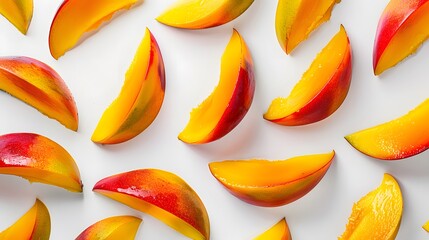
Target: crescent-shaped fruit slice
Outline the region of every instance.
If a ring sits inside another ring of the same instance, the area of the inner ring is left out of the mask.
[[[136,136],[145,130],[155,119],[161,107],[164,98],[165,88],[165,74],[163,60],[159,48],[155,39],[147,28],[146,33],[142,41],[131,65],[126,75],[126,80],[118,97],[104,113],[99,122],[92,136],[92,141],[104,144],[112,144],[124,142]]]
[[[295,86],[288,97],[284,98],[281,97],[273,100],[268,110],[264,115],[265,119],[281,125],[292,126],[310,124],[325,119],[338,109],[346,97],[350,86],[352,74],[352,53],[347,33],[342,25],[340,30],[317,56],[309,68],[304,74],[299,82]]]
[[[248,9],[254,0],[179,0],[163,13],[155,19],[166,25],[179,28],[192,29],[203,29],[218,26],[229,22],[238,17]]]
[[[283,218],[277,223],[269,229],[257,237],[252,240],[292,240],[291,234],[287,223],[285,218]]]
[[[207,99],[191,112],[190,120],[184,130],[180,134],[178,138],[184,142],[196,144],[214,141],[224,136],[237,126],[244,117],[251,105],[253,99],[255,87],[253,68],[253,62],[249,51],[243,39],[235,29],[222,57],[220,82],[216,88]]]
[[[374,74],[379,75],[386,70],[394,66],[417,50],[422,43],[429,37],[429,31],[426,24],[429,22],[429,0],[390,0],[383,12],[378,23],[373,52],[373,60]]]
[[[47,116],[56,120],[68,128],[75,131],[78,129],[78,115],[75,103],[71,93],[62,79],[57,72],[47,65],[37,60],[26,57],[0,57],[0,90],[4,91],[32,106]]]
[[[309,35],[323,23],[330,19],[331,13],[335,4],[340,2],[340,0],[319,0],[315,1],[311,0],[279,0],[278,3],[275,22],[275,27],[278,41],[283,49],[287,54],[291,53],[301,42],[308,38]]]
[[[386,123],[363,130],[356,132],[345,137],[346,140],[357,150],[369,156],[380,159],[387,160],[397,160],[413,156],[422,152],[429,148],[429,128],[428,124],[429,114],[429,99],[428,99],[407,114],[401,117]]]
[[[220,162],[214,162],[209,164],[210,171],[217,180],[233,195],[246,202],[254,205],[266,207],[272,207],[284,205],[294,201],[302,197],[312,190],[319,182],[323,177],[329,168],[335,155],[334,151],[326,154],[318,154],[295,157],[287,160],[274,161],[260,160],[231,160]]]
[[[114,217],[110,217],[97,222],[90,226],[81,233],[76,239],[77,240],[134,240],[138,230],[140,224],[142,219],[132,216],[118,216]]]
[[[338,240],[353,240],[357,239],[376,240],[394,240],[400,227],[403,207],[403,201],[400,187],[395,179],[390,174],[384,174],[383,180],[380,186],[366,195],[356,203],[354,204],[351,215],[345,231],[342,236],[339,237]]]
[[[49,240],[50,236],[51,228],[51,224],[50,215],[48,210],[44,204],[38,198],[33,206],[30,210],[29,210],[19,219],[12,225],[4,231],[0,233],[0,240]]]
[[[162,170],[154,169],[140,169],[111,176],[101,180],[95,184],[93,191],[97,192],[137,210],[147,213],[162,221],[169,226],[191,239],[208,240],[210,233],[209,219],[204,204],[196,193],[186,182],[176,175]]]
[[[2,0],[0,3],[0,14],[2,15],[20,31],[21,33],[26,34],[32,19],[33,13],[33,0]]]
[[[29,133],[15,133],[0,136],[0,174],[6,174],[19,176],[25,178],[31,182],[37,182],[54,185],[75,192],[82,192],[82,185],[78,168],[74,160],[66,150],[58,144],[51,140],[40,135]]]
[[[143,0],[90,0],[64,0],[64,1],[57,11],[50,28],[49,41],[49,45],[51,54],[56,60],[63,55],[70,49],[71,49],[81,41],[82,41],[85,33],[89,33],[95,31],[104,23],[108,21],[119,11],[129,9],[142,1]]]

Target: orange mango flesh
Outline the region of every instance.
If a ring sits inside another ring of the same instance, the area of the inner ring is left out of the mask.
[[[407,114],[399,118],[386,123],[351,134],[344,138],[355,148],[366,155],[376,158],[386,160],[394,160],[401,159],[413,156],[426,150],[429,146],[429,128],[427,124],[427,120],[429,117],[429,99],[428,99]]]
[[[257,237],[252,240],[290,240],[292,239],[288,225],[285,218],[283,218],[277,223],[269,229]]]
[[[390,174],[385,174],[381,184],[378,188],[371,192],[354,204],[350,218],[345,231],[338,239],[341,240],[359,240],[363,239],[372,240],[384,239],[391,240],[395,239],[399,229],[402,215],[403,205],[401,190],[395,179]]]
[[[49,212],[45,205],[44,205],[38,198],[32,208],[28,211],[19,219],[12,225],[8,228],[2,232],[0,232],[0,240],[18,239],[27,240],[48,240],[50,236],[51,225]]]
[[[280,97],[273,100],[268,110],[264,115],[265,120],[275,121],[280,124],[289,125],[286,119],[284,124],[281,120],[298,112],[315,99],[326,87],[330,81],[332,81],[337,71],[348,71],[340,67],[345,60],[350,60],[350,56],[351,52],[348,37],[343,26],[341,26],[340,30],[322,50],[316,57],[308,70],[303,75],[301,79],[292,90],[288,97],[284,98]],[[330,105],[337,105],[334,110],[339,107],[346,95],[338,102],[335,101],[327,106],[325,106],[329,109],[333,107]],[[348,91],[349,83],[343,91]],[[313,111],[321,111],[319,107]],[[345,81],[350,81],[350,79],[345,79]],[[337,94],[335,91],[333,94]],[[290,125],[294,125],[292,122]]]
[[[254,87],[253,78],[253,62],[244,40],[235,29],[222,57],[221,64],[221,69],[220,80],[218,85],[208,98],[203,101],[198,107],[192,110],[189,122],[183,131],[179,135],[179,139],[187,143],[203,143],[213,141],[219,128],[228,128],[221,137],[229,132],[242,119],[251,103],[251,100],[247,104],[248,106],[238,106],[233,102],[234,94],[237,94],[237,83],[243,80],[240,77],[241,72],[247,72],[243,75],[252,75],[250,81],[253,86],[247,86],[244,90],[244,94],[249,96],[249,99],[253,98]],[[229,121],[232,126],[224,126],[220,123],[227,110],[233,108],[237,108],[237,112],[242,108],[246,108],[245,113],[238,114],[233,121]]]
[[[0,60],[0,89],[23,101],[38,110],[42,113],[51,118],[55,119],[66,127],[74,131],[78,130],[78,118],[77,109],[71,93],[62,78],[51,68],[45,64],[37,60],[26,57],[2,57]]]
[[[335,155],[334,151],[326,154],[318,154],[295,157],[287,160],[274,161],[260,160],[231,160],[220,162],[214,162],[209,164],[210,170],[214,177],[234,195],[242,200],[254,205],[263,206],[280,206],[294,201],[300,198],[306,194],[317,185],[329,168]]]
[[[79,169],[73,159],[67,151],[55,142],[45,137],[36,134],[20,133],[0,136],[0,174],[6,174],[19,176],[25,178],[31,182],[38,182],[58,186],[74,192],[82,192],[82,183],[80,179]]]
[[[281,46],[287,54],[291,53],[301,42],[308,38],[311,32],[315,30],[321,24],[329,20],[333,8],[336,3],[341,2],[338,0],[326,0],[318,1],[316,5],[312,0],[279,0],[276,15],[276,32],[278,40]]]
[[[429,31],[427,28],[427,24],[429,21],[429,1],[425,0],[401,1],[403,0],[391,0],[381,16],[379,26],[378,26],[374,49],[374,71],[375,75],[379,75],[386,70],[394,66],[408,56],[415,52],[429,36]]]
[[[91,240],[95,239],[112,240],[120,239],[123,240],[134,240],[138,230],[138,228],[142,220],[139,218],[131,216],[117,216],[115,217],[110,217],[97,222],[86,229],[75,239],[78,240]]]
[[[70,49],[77,45],[85,33],[88,33],[97,29],[105,22],[111,19],[116,12],[129,9],[141,1],[142,0],[124,0],[120,1],[114,0],[93,0],[89,1],[85,0],[65,0],[59,8],[51,25],[49,37],[49,45],[52,56],[57,59],[63,55]]]
[[[213,27],[221,25],[231,21],[238,17],[250,7],[254,0],[240,0],[242,1],[226,0],[179,0],[163,13],[155,19],[166,25],[179,28],[194,29],[200,29]]]
[[[92,136],[92,141],[105,144],[118,143],[126,141],[136,136],[147,128],[153,121],[157,115],[161,107],[164,98],[165,80],[164,66],[161,54],[156,41],[147,28],[145,35],[139,47],[132,63],[127,73],[124,85],[117,99],[106,110],[100,120]]]
[[[33,12],[33,0],[2,0],[0,3],[0,14],[4,16],[11,23],[22,33],[25,35],[28,29],[32,18]]]
[[[155,169],[143,169],[115,175],[101,180],[94,186],[93,191],[97,192],[101,194],[137,210],[144,212],[153,216],[184,235],[192,239],[197,239],[204,240],[209,239],[210,229],[208,216],[202,201],[191,187],[179,177],[171,173]]]
[[[425,223],[422,227],[425,231],[429,232],[429,221]]]

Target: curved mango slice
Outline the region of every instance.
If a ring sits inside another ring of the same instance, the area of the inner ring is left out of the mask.
[[[391,240],[395,239],[399,229],[402,215],[403,205],[401,190],[396,180],[390,174],[384,174],[383,180],[380,186],[371,192],[354,204],[351,215],[345,231],[342,236],[339,237],[338,240],[359,240],[363,239],[368,240],[383,240],[381,239]]]
[[[243,39],[235,29],[222,57],[220,82],[216,88],[207,99],[196,108],[192,110],[189,122],[185,128],[179,135],[179,139],[186,143],[199,144],[214,141],[224,136],[237,126],[244,117],[251,105],[253,99],[255,87],[253,68],[253,62],[249,51]]]
[[[190,186],[178,176],[169,172],[156,169],[140,169],[111,176],[101,180],[95,184],[93,191],[97,192],[137,210],[147,213],[162,221],[169,226],[191,239],[208,240],[210,233],[209,219],[204,205],[200,198]]]
[[[28,211],[19,219],[12,225],[8,228],[2,232],[0,232],[0,240],[8,240],[12,239],[21,240],[49,240],[50,236],[51,226],[50,215],[48,210],[44,204],[38,198],[32,208]]]
[[[429,31],[427,27],[427,23],[429,20],[429,0],[390,0],[390,1],[384,10],[380,18],[375,39],[373,54],[373,66],[375,75],[379,75],[386,70],[394,66],[411,54],[414,53],[429,36]]]
[[[26,34],[32,19],[33,13],[33,0],[2,0],[0,3],[0,14],[2,15],[19,30],[22,34]]]
[[[255,240],[292,240],[291,234],[287,223],[285,218],[283,218],[277,223],[269,229],[254,239]]]
[[[93,134],[92,141],[104,144],[112,144],[124,142],[136,136],[142,132],[153,122],[161,107],[164,98],[165,88],[165,73],[163,61],[159,48],[155,39],[148,29],[146,29],[146,34],[140,45],[132,63],[126,75],[126,80],[118,97],[104,113]]]
[[[233,0],[179,0],[167,10],[155,19],[166,25],[178,28],[193,29],[203,29],[218,26],[229,22],[238,17],[248,9],[254,0],[239,0],[241,1]]]
[[[318,154],[295,157],[287,160],[274,161],[260,160],[231,160],[220,162],[214,162],[209,164],[210,171],[217,180],[233,195],[246,202],[257,206],[272,207],[284,205],[292,202],[302,197],[312,190],[319,182],[323,177],[329,168],[335,155],[334,151],[326,154]]]
[[[386,123],[351,134],[344,138],[357,150],[369,156],[380,159],[387,160],[397,160],[413,156],[426,150],[429,148],[429,128],[427,124],[427,120],[429,117],[429,99],[428,99],[407,114],[399,118]]]
[[[25,102],[47,116],[56,120],[73,131],[77,131],[78,127],[78,115],[75,103],[71,93],[62,79],[55,71],[47,65],[35,59],[24,57],[0,57],[0,89]]]
[[[50,28],[49,41],[49,45],[51,54],[56,60],[81,41],[84,34],[97,30],[104,23],[110,20],[114,14],[121,10],[125,10],[129,9],[143,0],[123,0],[119,1],[115,0],[93,0],[89,1],[85,0],[64,0],[64,1],[57,11]]]
[[[340,0],[320,0],[316,1],[308,0],[279,0],[277,8],[275,23],[277,38],[284,51],[288,54],[292,52],[301,42],[308,38],[311,32],[318,28],[319,25],[329,20],[331,15],[332,10],[335,4],[340,2]]]
[[[138,228],[142,220],[139,218],[132,216],[117,216],[115,217],[110,217],[97,222],[86,229],[75,239],[78,240],[115,240],[119,239],[124,240],[134,240],[138,230]]]
[[[82,185],[78,168],[75,162],[68,152],[62,147],[53,141],[40,135],[29,133],[15,133],[0,136],[0,174],[6,174],[19,176],[25,178],[31,182],[37,182],[54,185],[75,192],[82,192]]]
[[[346,97],[350,86],[352,74],[352,53],[347,33],[342,25],[340,30],[317,56],[309,68],[304,74],[301,80],[295,86],[288,97],[273,100],[268,110],[264,115],[265,119],[281,125],[292,126],[310,124],[325,119],[338,109]]]

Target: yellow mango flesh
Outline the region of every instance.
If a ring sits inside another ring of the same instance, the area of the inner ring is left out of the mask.
[[[345,56],[348,52],[347,49],[349,45],[348,38],[344,28],[342,25],[340,30],[322,50],[316,57],[308,70],[303,75],[301,79],[292,90],[288,97],[284,98],[277,98],[273,100],[268,110],[264,115],[264,118],[268,120],[274,120],[283,118],[298,111],[311,101],[316,95],[322,91],[322,90],[331,79],[335,72],[337,71]]]
[[[21,33],[26,34],[30,24],[32,18],[33,12],[33,0],[2,0],[0,3],[0,14],[1,14],[18,29]]]
[[[378,188],[371,192],[354,204],[351,215],[345,231],[338,239],[341,240],[394,240],[399,229],[402,215],[403,203],[401,190],[395,179],[390,174],[385,174],[382,183]]]
[[[252,240],[290,240],[292,239],[289,228],[285,219],[286,218],[283,218],[277,223],[269,229],[257,237]]]
[[[110,217],[102,220],[92,225],[82,232],[75,240],[89,240],[94,239],[115,240],[119,239],[124,240],[134,240],[136,234],[139,226],[142,220],[139,218],[131,216],[118,216],[114,217]]]
[[[425,231],[429,232],[429,221],[427,222],[422,226]]]

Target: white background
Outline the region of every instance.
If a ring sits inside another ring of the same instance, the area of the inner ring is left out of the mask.
[[[53,67],[63,78],[73,94],[78,107],[80,121],[78,133],[73,132],[8,94],[0,93],[0,133],[33,132],[49,137],[63,146],[70,152],[79,166],[84,186],[83,194],[72,193],[60,188],[39,184],[33,184],[14,176],[0,176],[0,229],[5,229],[30,208],[37,196],[45,203],[50,211],[52,223],[51,239],[74,239],[80,232],[93,223],[106,217],[129,214],[142,217],[144,221],[139,230],[138,239],[187,239],[149,215],[140,213],[91,191],[96,181],[113,174],[141,168],[157,168],[170,171],[180,176],[192,186],[204,202],[210,217],[212,240],[231,240],[250,239],[264,231],[285,216],[289,224],[294,240],[335,239],[344,231],[353,203],[379,185],[385,171],[394,175],[402,187],[404,202],[402,225],[397,239],[428,239],[429,235],[420,227],[429,217],[428,191],[429,175],[429,151],[401,161],[387,162],[366,157],[351,147],[343,138],[347,134],[391,120],[405,114],[429,97],[429,69],[428,65],[429,47],[425,46],[394,68],[377,77],[372,74],[372,50],[378,19],[389,0],[343,1],[334,8],[331,19],[316,31],[289,56],[284,53],[277,42],[274,25],[277,0],[258,0],[241,16],[228,24],[207,30],[193,31],[175,29],[162,25],[153,19],[175,0],[146,0],[143,4],[123,13],[57,61],[50,56],[48,45],[49,27],[61,0],[35,0],[34,16],[27,35],[23,35],[5,19],[0,16],[0,56],[19,55],[36,58]],[[333,148],[337,153],[333,164],[321,182],[306,196],[283,207],[263,208],[246,204],[228,193],[211,175],[207,166],[209,162],[230,159],[264,158],[274,160],[309,154],[330,152]],[[329,118],[317,123],[300,127],[286,127],[273,124],[261,118],[273,98],[288,94],[318,53],[339,29],[340,23],[346,27],[353,50],[353,77],[349,94],[340,108]],[[124,75],[143,36],[147,25],[158,41],[166,66],[166,96],[159,115],[147,130],[129,142],[113,146],[100,146],[91,142],[90,137],[102,113],[118,94],[124,80]],[[178,140],[177,136],[189,120],[189,112],[208,96],[219,81],[220,58],[232,32],[235,27],[247,42],[255,63],[256,85],[255,97],[250,110],[241,123],[229,134],[218,142],[192,147]]]

